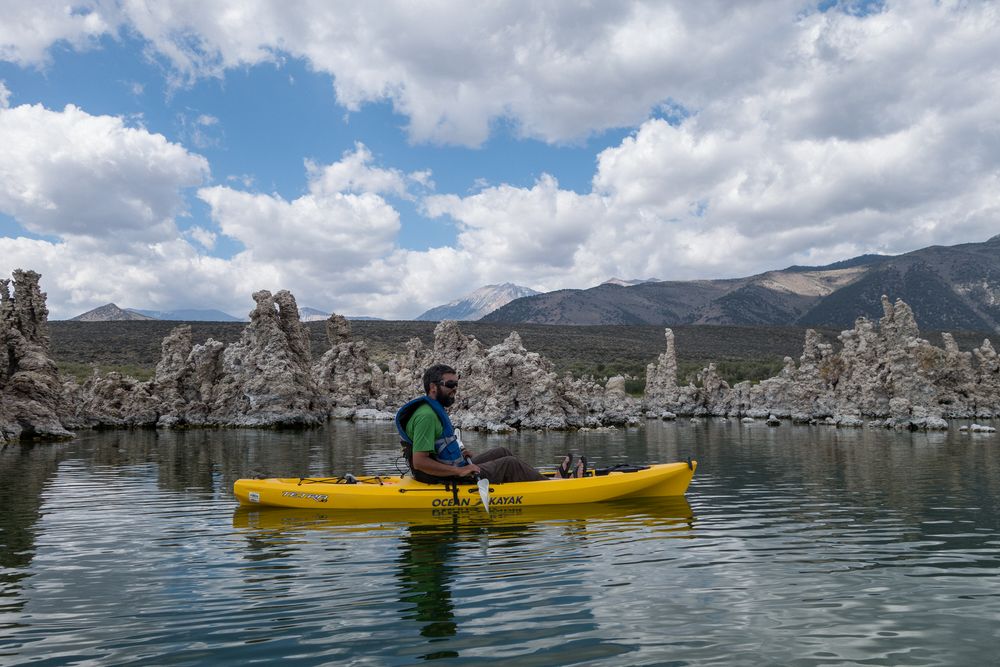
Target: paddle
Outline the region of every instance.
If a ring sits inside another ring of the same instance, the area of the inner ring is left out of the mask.
[[[481,477],[477,479],[477,484],[484,508],[489,516],[489,480]],[[471,459],[471,457],[465,451],[465,447],[461,440],[461,429],[454,429],[454,433],[459,444],[459,447],[463,454]]]
[[[477,483],[480,495],[484,508],[488,514],[490,513],[489,506],[489,480],[484,478],[480,478]]]

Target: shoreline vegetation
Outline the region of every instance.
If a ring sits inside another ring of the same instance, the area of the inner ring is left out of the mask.
[[[641,398],[645,387],[646,366],[664,351],[664,327],[656,325],[570,325],[498,324],[464,321],[457,323],[461,330],[491,348],[516,331],[526,348],[550,359],[559,375],[569,372],[575,377],[590,376],[602,381],[615,376],[626,376],[627,393]],[[152,378],[160,358],[162,341],[177,325],[190,325],[194,344],[201,344],[210,338],[228,344],[238,341],[247,322],[116,321],[90,322],[55,320],[49,322],[52,357],[62,374],[83,382],[97,370],[102,374],[117,372],[144,381]],[[786,357],[801,357],[807,327],[705,325],[672,326],[677,346],[678,383],[697,383],[699,372],[713,362],[720,377],[732,386],[745,380],[755,384],[780,373]],[[435,321],[350,320],[353,337],[366,343],[371,361],[385,369],[390,359],[401,352],[411,338],[418,338],[427,346],[433,346]],[[302,322],[309,336],[311,352],[316,359],[332,347],[326,335],[326,321]],[[977,347],[990,332],[960,331],[951,333],[962,350]],[[943,347],[942,331],[930,331],[924,336],[932,345]],[[816,328],[817,332],[836,344],[840,329]]]

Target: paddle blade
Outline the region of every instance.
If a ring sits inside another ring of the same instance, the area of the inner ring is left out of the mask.
[[[489,515],[489,480],[485,479],[478,479],[478,485],[479,493],[485,510]]]

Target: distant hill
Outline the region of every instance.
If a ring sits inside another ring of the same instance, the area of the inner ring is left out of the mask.
[[[800,266],[794,265],[787,268],[783,271],[792,272],[828,271],[838,269],[851,268],[873,264],[878,264],[890,259],[894,256],[886,255],[867,254],[836,262],[823,266]]]
[[[632,286],[649,282],[660,282],[660,280],[655,278],[641,279],[629,279],[629,280],[613,277],[600,284],[604,285],[608,284],[620,286]]]
[[[314,308],[304,306],[299,309],[300,317],[301,321],[305,322],[318,321],[322,321],[328,319],[332,313],[325,312]]]
[[[585,290],[562,290],[514,300],[483,318],[483,322],[555,324],[648,324],[665,325],[698,324],[850,328],[859,315],[875,318],[882,316],[881,295],[902,299],[913,307],[920,328],[934,330],[1000,331],[1000,235],[981,243],[929,247],[898,256],[865,255],[820,267],[795,266],[739,279],[653,282],[627,286],[605,284]]]
[[[112,302],[103,306],[98,307],[71,318],[71,321],[99,322],[108,321],[132,321],[155,320],[156,318],[134,311],[122,309]]]
[[[237,322],[242,320],[222,311],[214,309],[182,309],[167,311],[146,310],[133,308],[128,308],[127,311],[144,315],[152,319],[171,321],[203,321],[226,322]]]
[[[224,312],[213,309],[183,309],[168,311],[160,311],[131,308],[121,309],[116,304],[111,303],[88,311],[70,319],[70,321],[145,321],[154,320],[177,321],[235,322],[242,321]]]
[[[310,307],[303,307],[299,309],[301,322],[309,322],[324,321],[328,320],[332,313],[326,312]],[[353,321],[358,320],[381,320],[381,318],[366,316],[344,316],[349,320]]]
[[[860,277],[837,292],[818,302],[798,320],[798,324],[806,326],[844,326],[843,322],[852,323],[857,316],[880,317],[882,313],[880,298],[883,293],[893,298],[902,298],[914,309],[918,325],[922,328],[945,330],[1000,331],[1000,234],[983,243],[972,243],[953,246],[933,246],[888,259],[872,266]]]
[[[539,294],[532,289],[510,283],[483,286],[459,299],[443,305],[432,308],[414,319],[421,321],[464,320],[477,320],[515,299]]]

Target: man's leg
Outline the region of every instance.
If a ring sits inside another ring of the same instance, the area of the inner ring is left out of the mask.
[[[514,456],[505,456],[478,464],[482,472],[482,476],[494,483],[504,483],[534,481],[542,481],[548,478],[523,461]]]
[[[514,455],[507,447],[497,447],[488,450],[472,458],[472,462],[477,465],[500,458]]]

